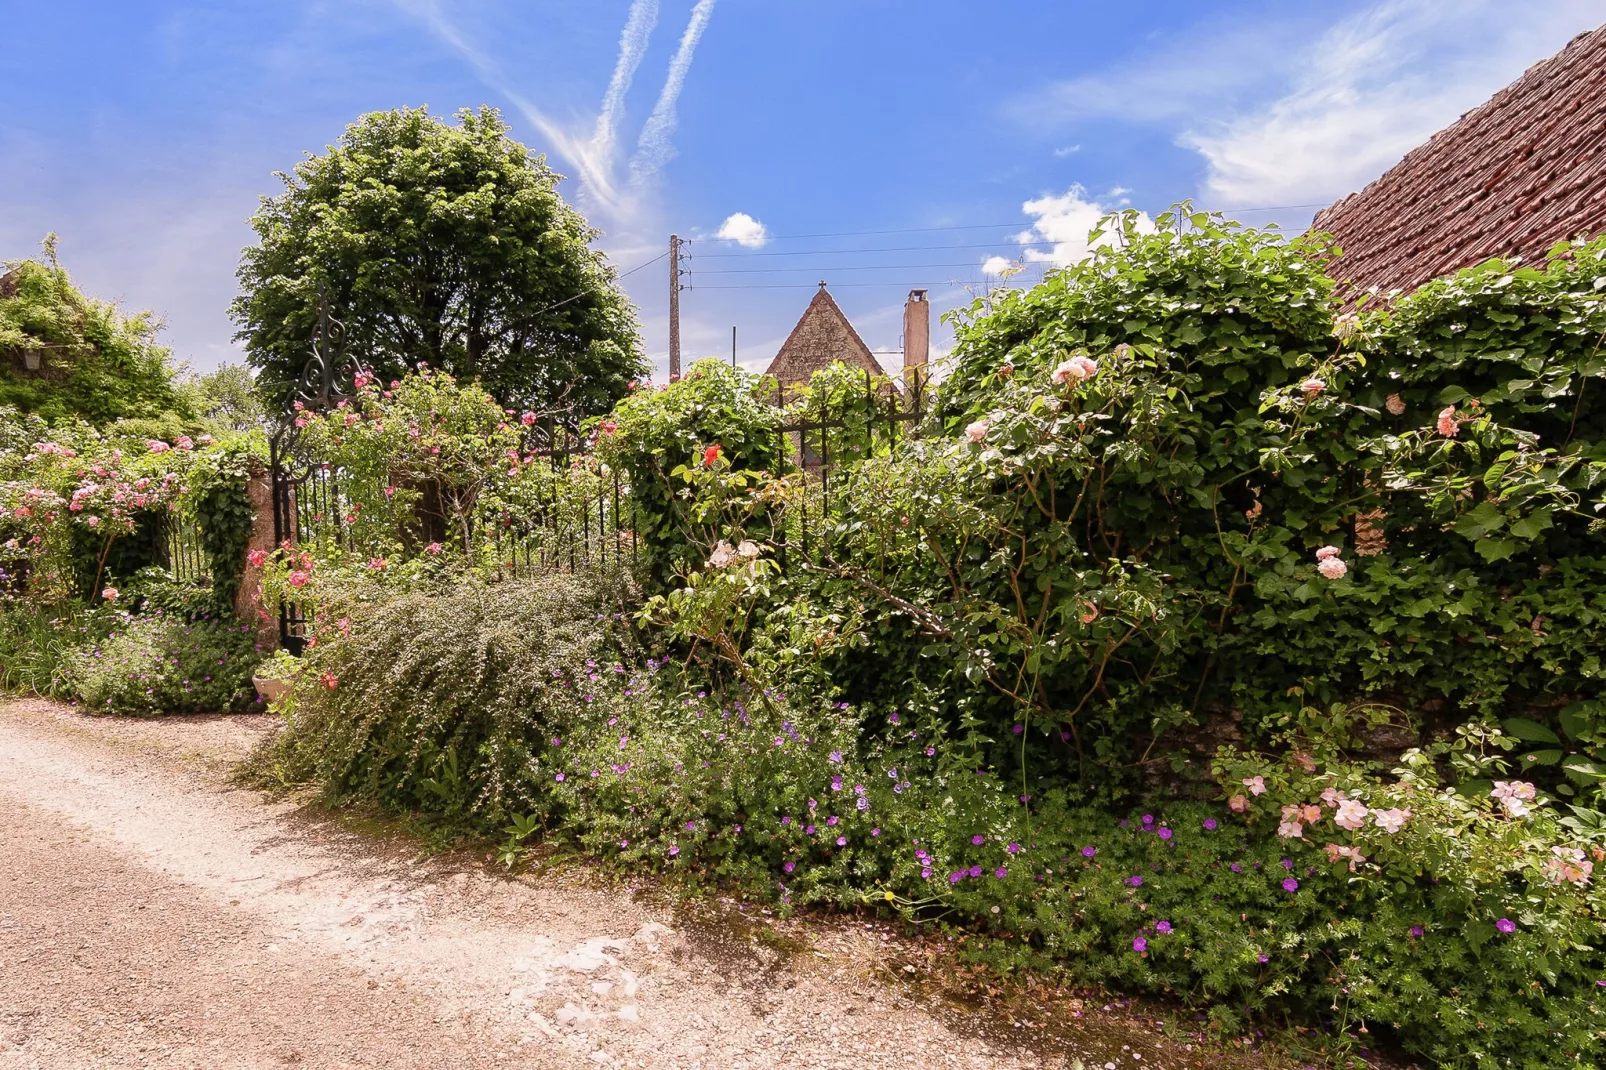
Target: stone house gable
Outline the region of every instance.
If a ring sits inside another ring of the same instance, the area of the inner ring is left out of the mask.
[[[807,382],[814,373],[838,361],[865,370],[878,377],[886,373],[830,294],[823,283],[767,370],[788,391]]]

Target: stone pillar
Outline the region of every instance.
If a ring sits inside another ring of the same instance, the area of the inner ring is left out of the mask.
[[[253,516],[253,529],[247,545],[248,558],[244,565],[234,607],[237,617],[252,626],[265,651],[278,649],[279,632],[277,606],[265,606],[261,591],[262,569],[249,563],[249,553],[254,550],[272,552],[275,547],[271,476],[266,469],[254,464],[247,479],[246,489]]]

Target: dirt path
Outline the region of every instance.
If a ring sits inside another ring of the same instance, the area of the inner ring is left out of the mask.
[[[764,927],[679,921],[667,907],[566,877],[511,880],[459,858],[414,858],[401,846],[346,832],[289,804],[229,787],[227,772],[273,724],[263,717],[126,721],[90,718],[47,702],[0,703],[0,1068],[158,1067],[847,1067],[916,1066],[1153,1068],[1267,1066],[1192,1050],[1115,1015],[1065,1010],[1062,1024],[960,1011],[898,979],[921,971],[892,961],[897,943],[877,927],[848,923],[814,928],[803,951],[777,952]]]

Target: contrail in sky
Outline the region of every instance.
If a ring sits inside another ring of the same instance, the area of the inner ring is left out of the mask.
[[[621,35],[618,59],[604,98],[592,142],[593,156],[606,167],[610,162],[617,137],[618,123],[634,76],[642,60],[658,20],[659,0],[633,0],[625,27]]]
[[[587,142],[573,136],[548,116],[531,100],[513,88],[497,64],[465,37],[444,14],[435,0],[397,0],[399,6],[421,20],[436,37],[460,55],[475,71],[482,82],[511,101],[521,114],[547,138],[553,150],[573,164],[579,172],[580,182],[598,202],[611,209],[618,205],[618,194],[612,179],[611,168],[595,159]]]
[[[716,0],[698,0],[677,51],[670,65],[667,78],[657,103],[643,128],[630,168],[633,185],[640,186],[654,175],[674,155],[671,137],[676,125],[676,105],[690,68],[698,42],[706,28]]]

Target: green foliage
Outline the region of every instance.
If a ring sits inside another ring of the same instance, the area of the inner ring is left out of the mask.
[[[1599,710],[1603,624],[1594,595],[1606,579],[1606,559],[1595,553],[1605,468],[1580,430],[1567,445],[1545,446],[1517,407],[1463,403],[1453,411],[1395,412],[1389,319],[1332,321],[1316,241],[1249,231],[1197,216],[1146,235],[1129,229],[1117,245],[959,325],[959,364],[928,436],[834,473],[824,551],[719,616],[740,624],[735,654],[779,676],[858,701],[895,703],[913,680],[930,685],[956,728],[977,724],[1001,746],[1011,725],[1026,724],[1037,760],[1113,794],[1137,789],[1146,767],[1184,759],[1168,753],[1174,729],[1229,715],[1255,737],[1304,706],[1379,700],[1432,717],[1464,708],[1547,717],[1572,702]],[[818,514],[823,501],[773,484],[695,502],[724,508],[704,525],[720,538],[752,537],[755,507]],[[695,597],[666,600],[659,623],[703,618]],[[724,643],[702,629],[692,655],[733,663]],[[1555,304],[1598,287],[1563,278]],[[1567,262],[1601,272],[1591,245]],[[1408,304],[1401,322],[1426,315],[1424,305]],[[1110,349],[1062,350],[1084,340]]]
[[[599,427],[598,454],[608,464],[628,474],[642,561],[647,575],[658,585],[701,564],[721,534],[694,502],[690,487],[700,469],[715,467],[730,473],[778,473],[790,466],[789,445],[779,430],[782,413],[767,400],[775,396],[773,380],[756,379],[713,359],[698,361],[680,381],[654,391],[640,390],[625,398]]]
[[[232,608],[244,568],[246,551],[254,528],[255,517],[248,490],[252,470],[263,470],[265,460],[260,439],[236,436],[203,454],[189,471],[184,506],[197,521],[212,583],[212,595],[218,612],[227,614]]]
[[[533,406],[575,403],[586,413],[604,412],[644,370],[633,312],[602,254],[589,246],[598,234],[557,193],[558,176],[509,136],[507,126],[493,109],[459,111],[456,126],[406,108],[364,115],[326,153],[310,156],[283,177],[284,192],[265,200],[252,222],[260,241],[243,254],[239,275],[243,293],[232,309],[262,390],[277,407],[297,382],[310,351],[320,290],[325,291],[349,352],[388,381],[424,364],[468,381],[478,380],[504,404]]]
[[[258,701],[250,677],[262,654],[249,626],[226,619],[190,619],[153,609],[138,616],[127,614],[103,641],[76,649],[68,659],[67,678],[72,692],[90,712],[141,715],[230,712],[247,709]]]
[[[187,417],[187,401],[175,386],[169,350],[155,343],[160,324],[150,312],[126,316],[113,305],[84,296],[56,260],[54,234],[45,239],[45,261],[24,260],[0,263],[0,408],[11,407],[55,421],[81,418],[98,425],[130,417],[154,417],[171,411]],[[37,371],[28,369],[29,354],[40,362]]]
[[[224,363],[213,371],[195,377],[184,384],[195,413],[215,434],[236,433],[268,429],[268,416],[249,368],[243,365]]]
[[[233,553],[243,520],[239,483],[232,492],[221,489],[260,443],[233,439],[221,446],[203,434],[196,441],[181,433],[172,441],[131,435],[124,421],[101,430],[80,421],[55,425],[0,407],[0,567],[26,576],[26,595],[37,602],[63,605],[74,599],[95,599],[110,587],[113,601],[117,584],[148,567],[166,563],[168,524],[181,509],[190,510],[221,552]],[[213,568],[213,575],[230,584],[242,565],[237,555]],[[192,476],[214,515],[199,515],[190,499]]]
[[[78,648],[96,641],[108,634],[116,618],[105,610],[65,606],[45,606],[11,597],[0,596],[0,692],[35,695],[48,698],[67,699],[73,696],[69,667],[72,656]]]
[[[619,659],[632,640],[617,617],[629,592],[616,577],[554,574],[536,580],[493,583],[460,582],[437,594],[406,594],[354,608],[348,635],[315,646],[298,683],[271,761],[285,780],[314,780],[334,799],[371,801],[386,807],[441,814],[487,832],[498,828],[516,814],[544,813],[548,755],[582,709],[612,705],[625,685]]]

